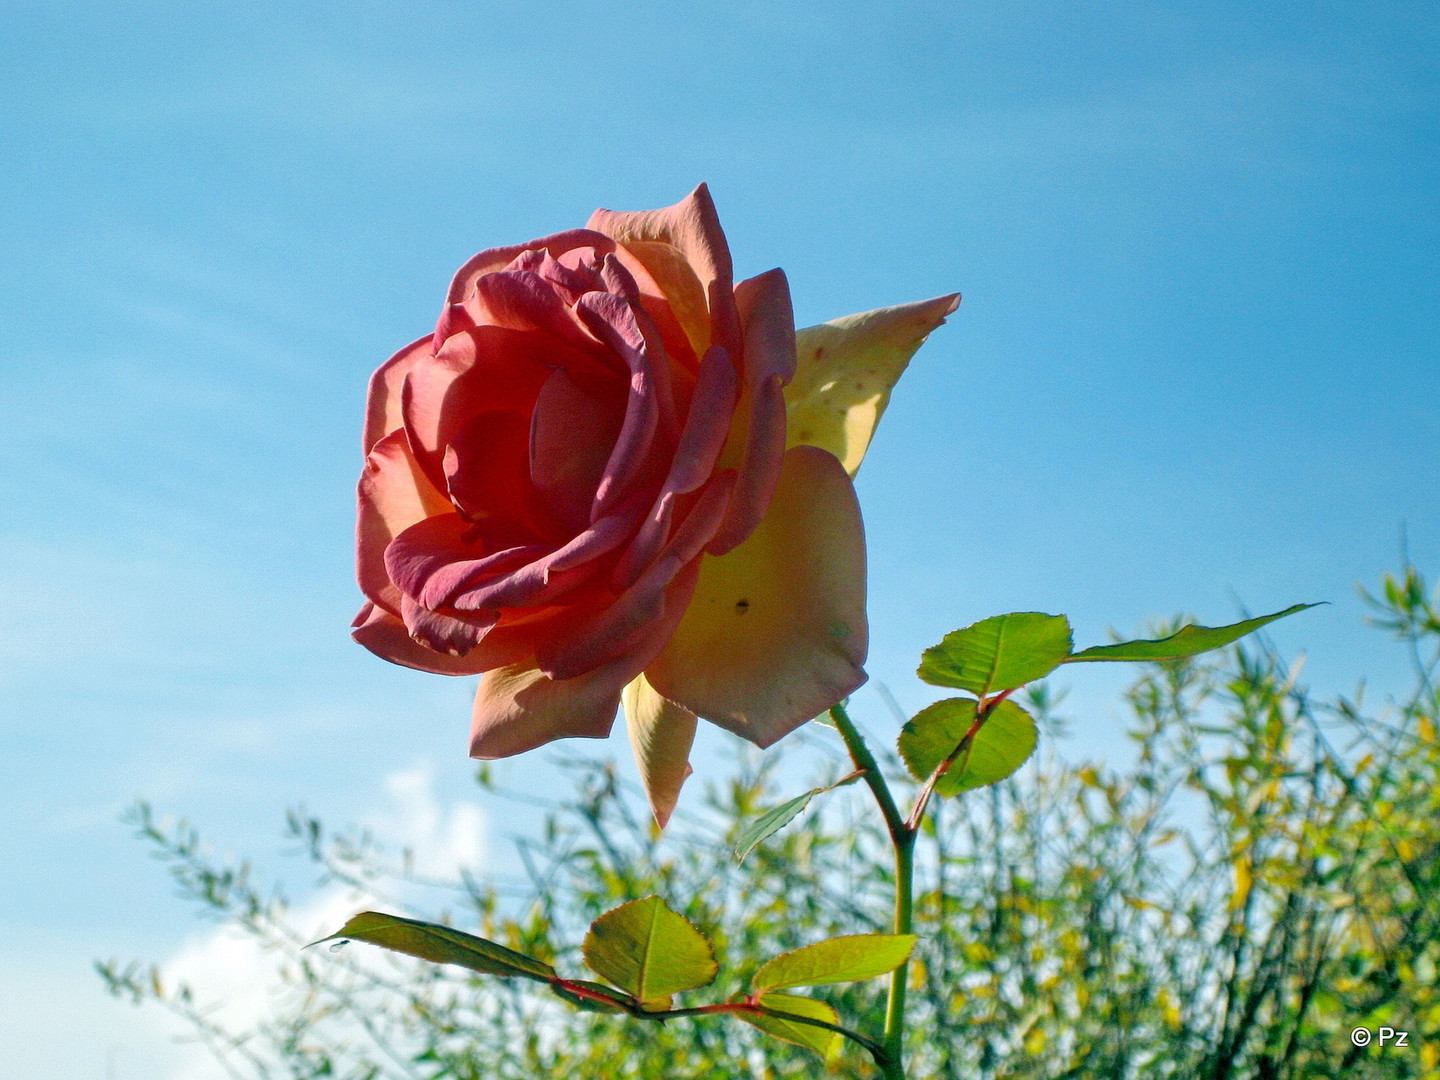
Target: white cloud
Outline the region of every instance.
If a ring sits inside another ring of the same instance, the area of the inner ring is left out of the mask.
[[[69,1080],[82,1077],[109,1080],[154,1080],[176,1074],[190,1049],[174,1045],[177,1028],[171,1018],[153,1009],[140,1010],[108,996],[90,964],[90,957],[104,952],[104,943],[8,925],[0,928],[0,940],[4,941],[4,962],[0,970],[0,1074],[8,1080]]]
[[[433,767],[426,761],[384,777],[385,801],[365,816],[363,823],[389,849],[408,849],[414,875],[429,879],[454,879],[462,868],[474,871],[483,864],[486,820],[480,806],[461,799],[443,805],[435,795]],[[209,1018],[234,1033],[250,1030],[276,1010],[292,990],[280,977],[285,956],[262,945],[252,936],[228,925],[197,935],[161,966],[161,980],[168,986],[189,985],[198,1003],[213,1008]],[[393,906],[343,885],[324,889],[290,911],[287,922],[311,941],[329,934],[364,906]],[[230,1080],[202,1047],[188,1047],[166,1075],[166,1080]]]
[[[254,937],[230,926],[223,926],[193,939],[162,966],[161,979],[167,990],[184,983],[193,990],[196,1001],[206,1005],[209,1018],[233,1033],[245,1033],[274,1012],[289,989],[279,974],[285,957],[260,945]],[[337,887],[323,891],[290,914],[290,921],[299,929],[318,938],[333,931],[355,912],[357,897],[350,889]],[[233,1080],[202,1046],[189,1046],[167,1075],[167,1080]]]
[[[476,867],[484,861],[485,818],[478,804],[461,800],[442,808],[434,795],[434,767],[426,760],[409,769],[393,772],[385,777],[383,786],[390,803],[390,813],[368,815],[366,823],[379,839],[408,848],[413,854],[413,873],[424,878],[454,879],[462,869]]]

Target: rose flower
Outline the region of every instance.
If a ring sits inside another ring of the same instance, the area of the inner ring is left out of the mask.
[[[370,379],[358,496],[357,569],[367,602],[354,623],[354,639],[387,661],[440,674],[480,675],[469,752],[480,759],[513,755],[558,738],[608,736],[622,698],[631,740],[654,813],[663,825],[675,805],[699,716],[764,748],[856,689],[866,678],[865,552],[861,517],[851,481],[895,381],[922,341],[959,303],[956,295],[858,315],[795,333],[787,279],[779,269],[734,284],[730,254],[708,191],[703,185],[674,207],[641,213],[597,211],[586,227],[475,255],[455,276],[435,332],[396,352]]]

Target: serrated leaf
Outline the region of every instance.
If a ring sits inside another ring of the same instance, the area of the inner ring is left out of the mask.
[[[574,992],[564,985],[552,982],[549,987],[554,994],[574,1006],[586,1011],[605,1013],[620,1013],[626,1011],[621,1005],[600,1001]],[[628,995],[621,994],[611,987],[605,985],[584,980],[567,980],[570,984],[586,988],[613,997],[620,997],[632,1001]]]
[[[362,912],[351,919],[336,933],[320,941],[344,939],[361,941],[432,962],[453,964],[486,974],[508,977],[520,976],[545,981],[555,977],[556,972],[550,965],[490,941],[449,927],[376,912]]]
[[[1090,647],[1070,656],[1066,662],[1109,661],[1156,661],[1180,659],[1220,648],[1267,624],[1319,604],[1297,604],[1278,612],[1220,627],[1207,627],[1196,624],[1188,624],[1172,635],[1161,639],[1131,641],[1109,645]]]
[[[581,947],[585,962],[592,970],[641,1002],[645,1008],[665,1007],[671,994],[708,985],[719,970],[709,940],[683,916],[671,909],[656,895],[622,905],[600,916],[592,925]]]
[[[734,850],[737,862],[742,862],[754,847],[787,824],[806,808],[814,795],[824,789],[814,789],[775,807],[761,815],[744,828],[737,837]]]
[[[864,980],[891,972],[907,960],[917,940],[915,935],[860,934],[843,936],[823,941],[782,954],[763,965],[751,981],[753,990],[759,992]]]
[[[786,825],[804,810],[813,797],[858,780],[861,774],[857,773],[846,777],[829,786],[815,788],[763,813],[738,833],[734,851],[737,862],[742,862],[754,847]]]
[[[1022,686],[1047,675],[1070,655],[1074,640],[1066,617],[1034,612],[1018,612],[992,617],[946,635],[941,643],[924,651],[918,673],[920,678],[931,684],[967,690],[981,697]]]
[[[958,756],[934,787],[937,795],[948,796],[997,782],[1013,774],[1032,753],[1038,740],[1036,726],[1030,715],[1009,699],[994,706],[967,749]],[[973,725],[977,715],[977,701],[952,697],[928,706],[906,723],[899,738],[898,749],[913,777],[923,781],[953,752]]]
[[[836,1032],[801,1022],[756,1013],[742,1012],[736,1014],[739,1018],[766,1033],[783,1040],[815,1051],[823,1055],[827,1054],[840,1035]],[[839,1015],[827,1003],[806,997],[781,993],[766,993],[758,999],[757,1004],[780,1012],[839,1025]],[[741,994],[731,998],[732,1002],[746,1001],[746,996]]]

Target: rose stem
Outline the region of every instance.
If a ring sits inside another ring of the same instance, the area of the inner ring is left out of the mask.
[[[861,769],[884,817],[894,850],[896,872],[894,930],[895,934],[910,934],[913,926],[913,854],[917,830],[909,826],[898,808],[876,760],[841,703],[829,710],[830,717],[843,738],[857,771]],[[891,973],[887,1003],[884,1037],[884,1047],[888,1061],[880,1063],[886,1080],[904,1080],[903,1047],[908,960]]]

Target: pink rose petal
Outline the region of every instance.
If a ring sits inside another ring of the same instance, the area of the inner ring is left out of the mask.
[[[587,619],[579,619],[544,643],[537,652],[537,665],[553,678],[566,679],[613,660],[632,650],[658,619],[664,591],[688,565],[694,562],[722,522],[736,476],[728,470],[712,479],[664,549],[617,599]]]
[[[621,691],[658,655],[686,609],[694,589],[698,565],[685,566],[666,591],[661,611],[650,631],[628,654],[578,677],[564,680],[551,678],[532,663],[519,662],[484,673],[474,704],[470,756],[485,759],[512,756],[561,737],[607,737],[618,709]]]
[[[723,555],[748,538],[764,517],[777,482],[785,449],[786,431],[786,414],[780,375],[772,375],[760,385],[754,398],[744,458],[740,468],[739,478],[728,518],[708,548],[711,554]]]
[[[378,441],[370,450],[357,490],[356,566],[359,585],[368,598],[398,616],[400,609],[400,593],[387,572],[384,560],[386,549],[395,537],[419,522],[433,516],[453,515],[450,503],[426,478],[411,454],[403,431],[395,431]]]
[[[586,292],[602,290],[606,287],[588,265],[595,256],[594,247],[585,246],[563,253],[567,261],[562,263],[545,250],[530,250],[517,257],[507,269],[532,272],[551,285],[565,305],[571,305]]]
[[[480,611],[468,613],[464,619],[427,609],[406,594],[402,599],[401,619],[413,640],[436,652],[454,657],[463,657],[472,651],[486,633],[500,618],[500,611]]]
[[[362,437],[362,452],[367,454],[380,439],[401,427],[402,423],[401,404],[401,391],[405,377],[416,363],[430,357],[430,339],[424,338],[411,343],[397,352],[371,375],[367,396],[366,415]]]
[[[387,545],[384,555],[385,568],[390,579],[400,591],[419,601],[431,577],[457,562],[471,562],[496,553],[485,549],[473,541],[474,527],[456,512],[423,519],[400,533]]]
[[[664,490],[681,494],[695,490],[711,475],[728,432],[737,396],[737,373],[725,349],[715,346],[706,352],[697,375],[687,419],[674,452]]]
[[[796,336],[792,303],[788,282],[783,270],[777,268],[738,283],[735,287],[735,301],[743,329],[747,385],[757,385],[772,375],[779,375],[783,384],[789,382],[795,373],[797,363]]]
[[[596,560],[621,544],[632,532],[637,515],[633,513],[604,517],[558,549],[529,560],[524,564],[506,572],[482,577],[481,573],[455,577],[458,583],[439,603],[463,610],[493,607],[533,606],[552,603],[593,577],[599,569]]]
[[[436,652],[414,641],[400,618],[372,603],[367,603],[360,611],[353,625],[352,638],[380,658],[401,666],[437,674],[464,676],[479,674],[492,664],[474,654],[458,658]]]
[[[597,487],[591,510],[592,518],[610,512],[615,505],[633,495],[633,486],[642,475],[660,423],[661,398],[668,390],[666,362],[662,345],[659,356],[652,353],[659,340],[647,341],[636,320],[634,309],[624,299],[610,294],[592,293],[582,297],[575,309],[595,336],[614,351],[630,369],[630,390],[622,426]]]
[[[490,325],[546,334],[582,350],[591,347],[591,342],[576,319],[569,302],[557,293],[554,283],[532,271],[509,270],[485,275],[478,279],[471,294],[462,306],[469,315],[473,325]],[[550,260],[555,269],[561,271],[566,269]],[[565,271],[576,277],[581,276],[572,271]]]
[[[542,334],[486,325],[454,336],[434,358],[414,364],[404,381],[401,400],[403,423],[416,458],[436,486],[444,486],[443,451],[458,431],[479,413],[510,409],[528,418],[541,388],[557,366],[580,371],[603,370],[594,358]]]
[[[596,493],[623,426],[627,405],[626,383],[620,379],[586,379],[583,383],[562,368],[552,374],[540,391],[531,420],[528,470],[538,492],[555,515],[570,528],[582,528],[589,522]]]
[[[650,563],[668,538],[677,497],[695,490],[710,477],[729,430],[736,391],[736,374],[726,352],[717,346],[707,351],[692,396],[689,415],[672,458],[670,470],[653,507],[630,546],[612,571],[612,582],[618,589],[628,588]]]
[[[556,259],[576,248],[589,247],[601,252],[614,251],[614,243],[607,237],[595,231],[586,229],[571,229],[523,244],[488,249],[479,253],[466,262],[455,275],[449,289],[447,303],[460,304],[468,294],[475,281],[483,274],[502,270],[528,250],[544,250]]]
[[[490,550],[532,542],[559,541],[568,531],[555,516],[530,479],[530,418],[515,411],[497,411],[478,414],[452,436],[444,455],[444,473],[449,495],[464,516],[475,524],[479,534],[485,536]]]

